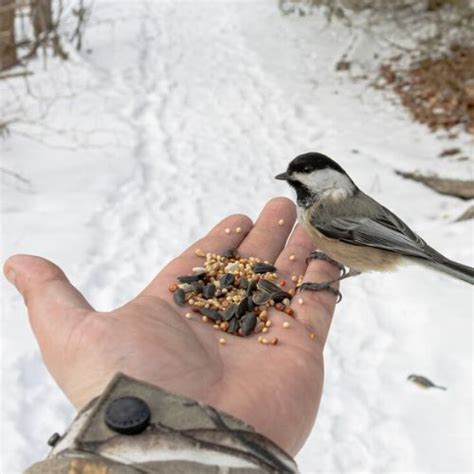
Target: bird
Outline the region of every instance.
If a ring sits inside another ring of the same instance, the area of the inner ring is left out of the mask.
[[[427,388],[437,388],[443,390],[447,390],[447,388],[443,386],[435,385],[432,381],[425,377],[421,375],[412,374],[407,377],[407,380],[411,381],[421,387],[426,389]]]
[[[303,282],[298,289],[315,291],[328,290],[338,296],[338,302],[342,296],[340,292],[331,286],[335,282],[370,271],[390,271],[405,263],[416,263],[474,285],[474,268],[449,259],[431,247],[403,221],[391,211],[362,191],[339,164],[324,154],[316,152],[308,152],[298,156],[290,162],[285,172],[277,175],[274,179],[286,181],[296,192],[298,222],[310,237],[318,250],[310,254],[308,259],[321,259],[329,261],[338,267],[342,273],[336,279],[319,283]]]

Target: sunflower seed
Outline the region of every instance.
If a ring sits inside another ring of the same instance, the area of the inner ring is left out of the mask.
[[[225,251],[224,250],[223,256],[226,258],[235,258],[237,256],[236,251],[235,249],[229,249]]]
[[[252,311],[254,309],[255,305],[254,300],[253,302],[252,296],[248,296],[247,299],[247,306],[249,311]]]
[[[260,263],[256,263],[253,268],[254,273],[258,274],[270,272],[274,272],[278,269],[272,265],[259,262]]]
[[[179,288],[173,293],[173,299],[175,303],[179,306],[183,306],[185,302],[185,292],[183,289]]]
[[[239,328],[239,324],[237,318],[233,317],[229,322],[229,326],[227,332],[231,333],[235,333],[238,329]]]
[[[263,278],[258,281],[257,286],[258,289],[267,293],[271,294],[279,292],[283,290],[280,287],[273,283],[269,280]]]
[[[286,298],[291,299],[291,295],[285,291],[281,288],[270,281],[265,279],[260,279],[256,287],[263,292],[269,295],[275,302],[279,302]]]
[[[204,283],[200,280],[200,281],[192,283],[191,285],[192,287],[192,291],[194,291],[198,293],[202,293],[204,287]]]
[[[221,314],[217,311],[212,309],[206,308],[201,308],[201,310],[200,310],[203,315],[215,321],[220,320],[221,318]]]
[[[214,284],[210,283],[203,287],[202,292],[203,297],[207,299],[214,297],[216,292],[216,287]]]
[[[222,288],[225,288],[232,285],[234,282],[234,275],[229,273],[226,273],[221,277],[219,281]]]
[[[241,276],[240,281],[240,288],[245,289],[247,288],[249,283],[248,282],[247,278],[246,278],[243,276]]]
[[[249,335],[254,329],[256,325],[257,319],[255,313],[251,312],[252,313],[248,313],[241,319],[240,324],[242,332],[242,335],[245,336]]]
[[[207,272],[205,268],[203,267],[193,267],[192,270],[195,273],[193,274],[200,275],[205,274]]]
[[[248,303],[247,298],[245,298],[241,300],[237,308],[236,312],[237,316],[241,317],[242,316],[245,314],[248,309]]]
[[[288,293],[282,290],[280,292],[272,294],[271,297],[275,302],[276,303],[282,302],[282,301],[286,299],[290,299],[292,297]]]
[[[255,280],[251,280],[248,285],[246,291],[246,296],[250,296],[255,291],[257,287],[257,283]]]
[[[252,302],[257,305],[262,305],[266,303],[271,299],[271,295],[265,292],[259,291],[258,291],[254,293],[252,297],[248,297],[248,298],[252,298]]]
[[[231,304],[223,313],[222,318],[224,321],[228,321],[236,315],[237,307],[237,305],[235,304]]]
[[[191,283],[199,281],[201,277],[200,275],[185,275],[183,276],[178,276],[177,279],[179,282],[184,283]]]

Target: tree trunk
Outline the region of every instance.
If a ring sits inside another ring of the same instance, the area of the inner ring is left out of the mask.
[[[15,12],[15,0],[0,0],[0,71],[5,70],[13,66],[18,63],[15,44],[15,32],[14,28]]]
[[[31,7],[31,19],[33,27],[35,39],[37,40],[43,34],[50,33],[53,29],[52,1],[53,0],[31,0],[30,9]]]

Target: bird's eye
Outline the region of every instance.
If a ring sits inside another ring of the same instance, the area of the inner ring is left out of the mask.
[[[312,170],[313,169],[309,166],[305,166],[303,170],[306,173],[310,173]]]

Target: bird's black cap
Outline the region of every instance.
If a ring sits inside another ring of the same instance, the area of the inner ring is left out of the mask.
[[[302,154],[293,159],[290,163],[288,167],[288,173],[296,172],[305,173],[309,173],[316,170],[320,170],[328,168],[336,170],[345,174],[345,172],[342,167],[333,160],[327,156],[321,153],[315,152],[307,152],[309,153]]]
[[[340,172],[346,174],[343,168],[330,158],[322,153],[314,152],[307,152],[309,153],[301,154],[292,160],[289,165],[287,171],[276,176],[275,179],[286,180],[290,180],[292,173],[310,173],[316,170],[328,169],[332,169]]]

